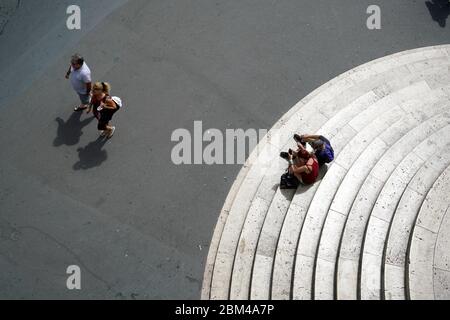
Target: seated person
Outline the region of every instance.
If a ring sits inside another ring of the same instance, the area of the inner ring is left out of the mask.
[[[309,153],[303,146],[299,146],[299,150],[296,152],[290,149],[289,152],[283,152],[279,155],[290,163],[288,168],[289,174],[294,175],[298,179],[301,184],[308,185],[313,184],[317,180],[319,173],[319,165],[317,160],[315,156]]]
[[[327,163],[331,163],[334,159],[334,151],[329,140],[324,137],[320,135],[301,135],[294,134],[294,140],[298,143],[299,147],[301,145],[304,147],[308,142],[314,150],[315,155],[318,161],[320,166],[322,166]]]

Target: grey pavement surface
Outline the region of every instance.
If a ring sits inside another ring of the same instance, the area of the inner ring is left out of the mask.
[[[244,0],[228,1],[190,0],[168,1],[125,0],[75,1],[82,8],[82,31],[66,30],[66,8],[73,1],[21,0],[16,10],[8,15],[0,40],[0,298],[115,299],[198,299],[209,242],[226,195],[239,170],[240,165],[173,165],[170,156],[174,144],[169,139],[176,128],[192,130],[194,120],[203,120],[203,128],[268,128],[297,102],[314,89],[343,72],[373,59],[404,50],[450,42],[450,28],[434,20],[437,14],[422,1],[398,0],[314,0]],[[109,81],[113,87],[113,94],[122,97],[126,105],[115,117],[116,135],[106,143],[99,141],[95,123],[88,115],[71,112],[78,100],[64,76],[72,52],[81,52],[86,58],[96,80]],[[66,267],[75,264],[82,268],[82,291],[69,291],[66,287]],[[366,9],[371,4],[378,4],[382,11],[382,31],[366,29]],[[0,6],[9,1],[0,0]]]

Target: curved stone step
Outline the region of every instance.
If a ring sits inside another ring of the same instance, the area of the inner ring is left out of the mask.
[[[450,299],[449,282],[449,275],[450,271],[449,264],[449,219],[448,215],[450,204],[448,196],[450,188],[450,168],[449,166],[436,181],[426,197],[418,215],[412,234],[409,252],[409,264],[407,272],[409,288],[408,293],[411,299],[418,299],[422,300],[439,298],[442,299]]]
[[[428,123],[430,114],[417,109],[416,104],[426,100],[428,95],[435,95],[439,91],[442,97],[450,94],[446,85],[450,79],[448,73],[450,45],[411,50],[376,60],[342,74],[319,88],[305,98],[280,119],[252,153],[234,183],[225,203],[216,226],[207,259],[202,290],[202,299],[268,299],[304,298],[295,292],[306,292],[305,298],[313,298],[311,294],[315,265],[319,266],[317,275],[321,275],[319,262],[327,261],[329,253],[336,255],[335,242],[336,228],[331,228],[332,214],[326,219],[330,206],[339,207],[339,203],[333,201],[337,192],[351,200],[358,191],[350,182],[352,176],[361,183],[370,170],[362,166],[363,160],[376,162],[377,155],[381,156],[390,149],[391,139],[396,133],[400,136],[407,135],[407,126],[421,121]],[[331,138],[336,151],[336,159],[321,182],[297,192],[278,190],[279,177],[284,170],[285,163],[278,157],[279,152],[289,146],[293,146],[292,135],[297,132],[317,132]],[[309,250],[313,253],[309,259],[304,260],[299,253]],[[328,298],[329,288],[327,279],[325,294],[315,298]],[[311,263],[306,270],[313,272],[299,273],[298,269]],[[401,116],[409,124],[403,127],[398,123]],[[343,190],[351,186],[353,196],[348,196]],[[296,286],[296,281],[308,283],[304,288]],[[341,205],[350,206],[342,199]],[[373,150],[366,147],[372,143]],[[316,290],[320,287],[319,279]]]

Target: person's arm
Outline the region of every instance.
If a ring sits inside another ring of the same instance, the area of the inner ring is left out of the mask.
[[[290,165],[288,171],[289,169],[289,173],[294,175],[295,176],[300,180],[302,180],[301,174],[304,173],[309,173],[311,172],[308,166],[306,165],[300,166]]]
[[[91,112],[92,110],[93,104],[92,103],[92,99],[88,106],[86,112],[87,114]]]
[[[71,73],[71,66],[69,66],[69,68],[66,74],[65,78],[68,79]]]
[[[299,175],[303,173],[310,173],[310,170],[307,165],[299,166],[292,165],[292,173],[295,175]]]
[[[293,158],[296,158],[298,155],[299,154],[304,156],[305,153],[310,154],[308,155],[312,156],[316,153],[312,152],[309,152],[303,145],[299,144],[298,143],[298,148],[293,154]]]
[[[305,172],[308,173],[310,172],[310,168],[306,165],[303,165],[299,166],[294,164],[293,157],[294,159],[293,155],[291,155],[289,160],[289,164],[288,169],[290,173],[296,175],[300,175]]]
[[[320,135],[304,135],[302,136],[301,136],[303,141],[306,142],[310,142],[320,139]]]
[[[93,105],[92,98],[91,96],[90,102],[87,108],[86,112],[87,114],[91,112],[92,110]]]
[[[106,99],[104,104],[102,104],[103,108],[108,109],[114,110],[117,109],[117,108],[113,100],[111,99]]]
[[[90,94],[92,89],[92,84],[91,82],[87,82],[86,85],[87,94]]]

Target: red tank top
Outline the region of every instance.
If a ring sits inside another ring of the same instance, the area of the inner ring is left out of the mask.
[[[99,119],[100,118],[100,114],[97,109],[103,101],[103,104],[109,96],[108,94],[104,94],[106,95],[100,100],[98,100],[94,98],[92,98],[91,102],[93,106],[93,113],[95,117]]]
[[[302,180],[304,184],[312,184],[316,181],[319,174],[319,165],[317,159],[316,160],[313,156],[312,158],[313,162],[311,166],[312,168],[311,172],[309,173],[302,173],[301,176]]]

